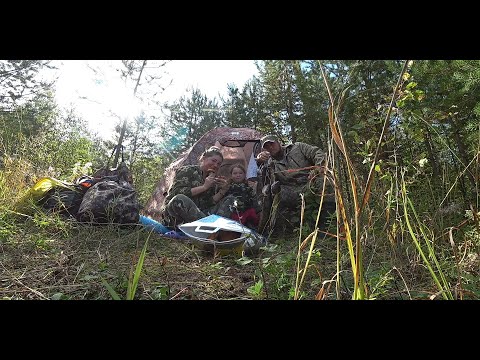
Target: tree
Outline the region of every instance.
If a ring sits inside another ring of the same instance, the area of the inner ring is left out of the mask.
[[[39,71],[45,68],[51,69],[50,61],[36,60],[0,60],[0,106],[5,109],[12,109],[17,105],[33,100],[37,96],[50,90],[53,83],[42,80],[38,78]]]
[[[208,131],[214,128],[224,126],[225,121],[222,112],[217,103],[216,99],[210,100],[197,89],[190,89],[191,93],[191,97],[187,99],[184,95],[177,101],[167,107],[170,113],[167,120],[162,137],[166,140],[166,144],[168,144],[168,150],[177,154],[187,149],[191,146],[202,136]]]
[[[295,67],[298,66],[298,61],[280,61],[276,60],[272,61],[264,61],[263,65],[260,69],[260,77],[265,93],[265,103],[269,111],[268,117],[272,128],[272,132],[281,135],[286,136],[294,142],[297,141],[297,128],[301,126],[303,110],[303,105],[299,96],[296,81],[296,76]]]
[[[264,104],[265,104],[265,98],[262,86],[257,78],[253,77],[252,79],[246,82],[241,92],[234,85],[229,85],[228,90],[228,98],[222,99],[223,107],[226,111],[226,126],[233,127],[244,127],[256,129],[260,129],[267,114]]]
[[[115,69],[123,80],[126,88],[131,88],[133,96],[141,101],[144,108],[161,108],[161,102],[157,100],[157,96],[162,93],[169,84],[164,78],[165,73],[164,66],[169,62],[161,60],[156,61],[152,60],[122,60],[121,65]],[[113,162],[113,167],[117,166],[120,152],[124,143],[132,142],[136,142],[135,137],[140,131],[139,129],[128,131],[127,135],[132,136],[132,139],[125,138],[128,123],[128,119],[122,114],[111,113],[119,118],[121,126],[117,128],[118,134],[115,147],[116,147],[115,156]],[[101,69],[88,65],[94,73],[103,76]],[[137,121],[134,126],[141,126]]]

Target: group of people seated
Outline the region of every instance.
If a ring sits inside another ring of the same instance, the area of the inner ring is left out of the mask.
[[[241,163],[231,165],[229,177],[216,175],[224,159],[219,148],[212,146],[203,153],[200,157],[198,165],[189,165],[181,167],[177,170],[164,202],[163,211],[164,216],[163,223],[168,226],[175,226],[200,219],[209,215],[214,214],[235,220],[253,229],[257,229],[261,209],[257,199],[259,195],[247,181],[245,168]],[[259,166],[268,166],[274,175],[275,181],[268,190],[273,196],[277,196],[279,209],[277,217],[282,216],[287,219],[292,219],[291,212],[299,212],[301,202],[301,195],[309,192],[318,195],[322,192],[323,202],[321,220],[324,224],[327,218],[335,212],[334,196],[331,185],[327,186],[328,191],[322,190],[325,177],[326,154],[319,147],[300,142],[292,144],[282,145],[276,136],[268,135],[261,139],[262,151],[256,156],[256,161]]]

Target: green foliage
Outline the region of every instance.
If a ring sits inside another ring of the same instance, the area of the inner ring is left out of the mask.
[[[118,294],[113,288],[105,279],[101,278],[101,281],[103,285],[104,285],[111,296],[113,300],[121,300],[120,296]]]
[[[170,297],[170,291],[168,286],[158,286],[153,290],[151,295],[154,300],[168,300]]]
[[[369,280],[370,287],[370,291],[369,298],[371,300],[388,298],[389,294],[394,290],[393,283],[395,279],[391,271],[383,272],[385,271],[374,271],[366,274]]]
[[[403,205],[405,214],[405,219],[409,232],[416,247],[431,275],[433,280],[438,288],[440,294],[445,299],[453,300],[453,296],[450,289],[450,286],[434,250],[432,245],[434,236],[432,231],[425,226],[420,220],[410,198],[407,195],[405,183],[403,181],[402,186]],[[413,218],[415,222],[412,224],[409,219],[409,211],[413,212]],[[420,242],[423,238],[425,245]]]
[[[189,148],[202,136],[208,131],[214,128],[224,126],[224,116],[220,110],[216,100],[208,100],[206,96],[202,94],[199,89],[191,89],[191,97],[187,98],[184,96],[177,101],[167,107],[170,113],[162,137],[167,140],[171,138],[178,140],[178,130],[182,130],[183,136],[178,147],[174,150],[177,154]],[[171,151],[174,149],[167,149]]]
[[[295,268],[295,253],[289,243],[283,243],[282,246],[275,244],[271,244],[261,248],[263,252],[263,256],[258,258],[243,257],[236,260],[236,263],[241,266],[254,266],[256,270],[255,274],[256,282],[246,290],[246,291],[256,299],[263,298],[271,300],[274,299],[291,299],[290,292],[294,287],[295,275],[292,273]],[[272,256],[263,257],[268,254]]]
[[[131,169],[134,181],[135,188],[137,193],[140,204],[145,204],[154,191],[158,181],[163,174],[165,169],[170,163],[170,158],[164,157],[156,156],[152,158],[146,157],[142,157],[136,161],[135,165]]]
[[[34,101],[23,106],[16,111],[0,115],[0,121],[5,125],[0,128],[0,141],[6,155],[17,161],[22,160],[26,164],[31,164],[31,169],[24,169],[25,175],[30,175],[32,180],[42,176],[52,176],[66,180],[72,180],[76,174],[72,174],[72,169],[76,163],[84,164],[92,160],[95,152],[92,141],[87,138],[88,134],[84,129],[84,124],[71,113],[66,117],[59,114],[52,98],[36,98]],[[75,124],[70,127],[65,126],[69,121]]]
[[[229,85],[228,92],[228,97],[225,99],[221,99],[223,108],[227,110],[225,113],[225,126],[234,127],[244,127],[256,129],[260,129],[264,127],[265,118],[268,112],[265,106],[265,97],[264,90],[260,83],[259,79],[253,78],[245,84],[241,92],[235,87]]]
[[[252,286],[247,289],[247,292],[251,295],[252,295],[254,299],[261,299],[262,297],[263,281],[261,280],[259,280]]]
[[[50,61],[38,60],[0,60],[0,107],[11,109],[20,104],[29,101],[36,96],[42,96],[49,91],[53,84],[41,80],[38,76],[39,71],[45,68],[54,68],[50,65]]]
[[[6,243],[9,239],[13,238],[17,231],[17,227],[12,221],[12,215],[8,213],[7,213],[6,209],[2,206],[0,206],[0,244]]]
[[[134,271],[133,266],[130,270],[129,276],[127,284],[126,295],[126,300],[134,300],[137,289],[140,276],[144,265],[144,261],[146,256],[146,253],[148,246],[149,235],[147,238],[140,254]],[[101,278],[101,282],[106,288],[109,293],[114,300],[121,300],[120,296],[114,288],[103,278]]]
[[[60,292],[58,293],[56,293],[52,295],[51,300],[69,300],[69,297],[66,295]]]
[[[133,300],[138,286],[138,282],[140,277],[144,262],[148,245],[148,243],[149,237],[148,237],[145,242],[144,246],[139,256],[139,258],[137,264],[135,268],[135,271],[130,273],[127,291],[127,300]]]
[[[255,285],[255,289],[264,289],[265,297],[268,299],[290,299],[290,291],[294,286],[295,276],[293,273],[295,266],[296,254],[290,246],[288,246],[286,252],[279,253],[275,250],[279,249],[277,245],[265,247],[265,251],[275,256],[257,259],[256,264],[258,268],[257,276],[260,276],[262,281],[258,281]]]

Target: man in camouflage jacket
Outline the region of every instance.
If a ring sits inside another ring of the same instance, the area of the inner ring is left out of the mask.
[[[292,144],[282,145],[274,135],[266,135],[261,140],[262,152],[257,155],[257,162],[261,164],[265,163],[273,172],[274,181],[271,185],[271,192],[273,196],[279,195],[278,208],[279,216],[283,215],[284,219],[293,226],[298,225],[300,218],[301,193],[304,193],[306,199],[315,194],[318,202],[318,195],[322,192],[324,177],[324,169],[326,154],[319,147],[300,142]],[[335,212],[334,188],[327,182],[324,196],[320,221],[320,227],[324,229],[327,218]]]

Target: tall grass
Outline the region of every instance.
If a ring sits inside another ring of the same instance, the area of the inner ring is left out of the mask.
[[[450,287],[434,251],[432,245],[434,238],[433,232],[425,226],[419,218],[411,201],[407,195],[407,191],[403,172],[402,175],[402,193],[404,213],[404,218],[413,241],[419,253],[431,275],[432,278],[438,288],[440,295],[447,300],[454,300],[453,296],[450,290]],[[414,230],[414,226],[420,233],[420,235],[424,242],[426,249],[423,248],[420,240]],[[411,210],[415,223],[411,224],[409,213],[409,209]],[[432,264],[429,259],[433,260],[433,266]],[[436,270],[435,273],[434,266]]]
[[[125,300],[134,300],[138,285],[139,281],[142,271],[150,237],[153,231],[150,231],[145,241],[144,245],[140,254],[134,270],[133,269],[133,264],[130,270],[129,277],[127,287],[126,296]],[[103,283],[107,290],[114,300],[121,300],[121,296],[115,290],[105,279],[101,278],[102,283]]]
[[[340,151],[345,161],[350,186],[349,190],[352,195],[354,212],[353,221],[354,230],[350,226],[351,220],[348,216],[342,194],[335,167],[330,172],[335,188],[338,223],[343,224],[353,276],[353,288],[352,300],[362,300],[367,298],[364,276],[362,248],[361,239],[362,215],[369,201],[377,163],[383,139],[389,123],[390,116],[397,93],[402,83],[403,76],[409,64],[406,60],[400,74],[386,115],[374,158],[368,176],[361,199],[358,194],[362,187],[357,177],[344,140],[341,127],[337,117],[343,101],[343,93],[337,104],[334,100],[321,62],[320,68],[325,86],[329,96],[330,104],[328,111],[328,117],[333,140]],[[298,298],[301,284],[302,285],[315,242],[319,231],[315,230],[305,239],[304,244],[310,240],[310,248],[308,253],[305,267],[301,269],[299,263],[297,267],[297,277],[295,289],[295,298]],[[340,271],[339,263],[340,257],[339,228],[337,224],[337,275]],[[298,262],[300,257],[300,250],[302,246],[300,232]],[[323,200],[324,188],[318,214],[320,215]],[[337,292],[339,285],[337,276]],[[298,279],[301,271],[303,276]],[[302,224],[303,222],[303,208],[302,210]],[[328,162],[326,166],[328,173]]]
[[[131,268],[129,278],[127,290],[127,294],[126,299],[129,300],[133,300],[137,289],[139,280],[142,270],[145,258],[149,240],[152,233],[152,231],[150,231],[141,252],[137,263],[134,272],[133,267]]]

